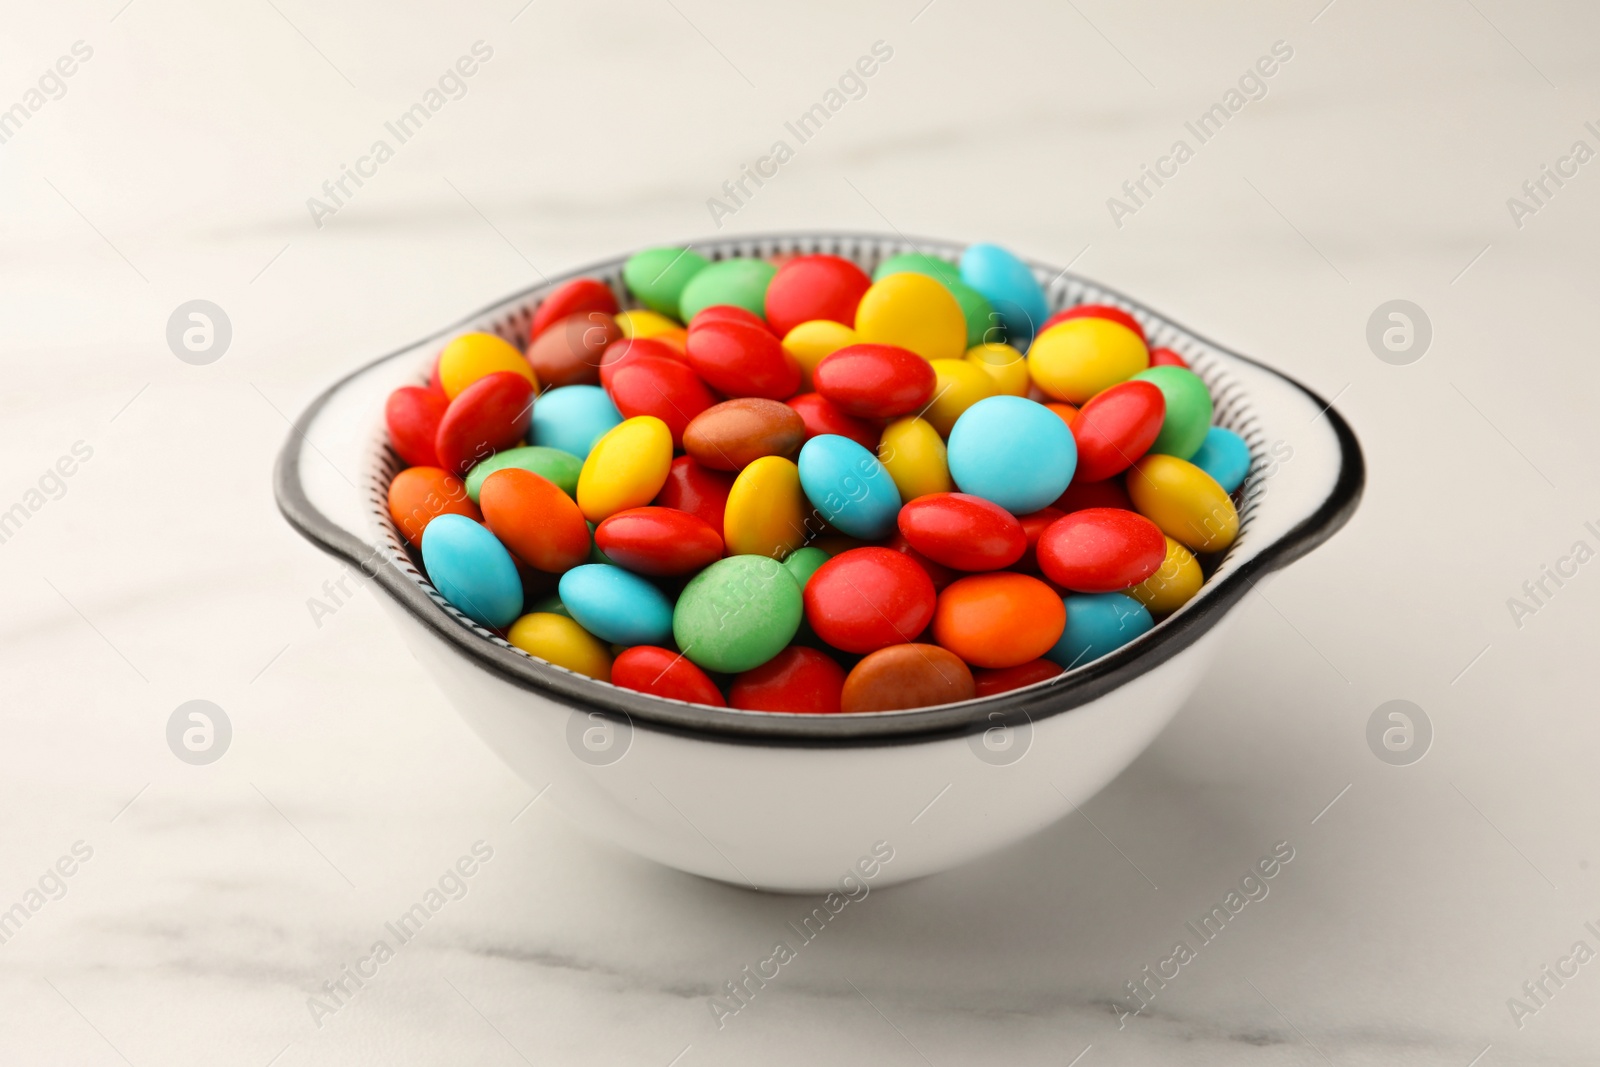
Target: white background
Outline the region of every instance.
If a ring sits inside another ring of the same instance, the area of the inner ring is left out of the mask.
[[[0,1064],[499,1064],[970,1063],[1469,1064],[1590,1062],[1600,1040],[1600,962],[1590,963],[1519,1029],[1505,1002],[1600,923],[1594,662],[1600,563],[1588,564],[1519,629],[1506,602],[1597,525],[1594,320],[1600,161],[1588,164],[1518,229],[1505,202],[1600,120],[1596,11],[1578,3],[1465,0],[994,5],[948,0],[763,7],[696,1],[369,3],[9,0],[0,37],[0,107],[10,106],[79,39],[94,55],[0,150],[0,511],[81,439],[94,454],[0,551],[0,909],[81,839],[94,855],[0,952]],[[1240,607],[1223,656],[1171,729],[1079,816],[975,866],[868,897],[719,1033],[705,1001],[811,903],[750,894],[658,868],[572,834],[484,748],[448,710],[365,590],[317,627],[306,603],[341,572],[275,514],[268,475],[291,416],[341,373],[550,274],[614,253],[716,233],[705,202],[880,39],[895,55],[720,233],[817,227],[996,241],[1112,285],[1338,399],[1370,461],[1367,496],[1350,527]],[[336,1017],[314,1026],[305,1001],[480,838],[495,854],[454,902]],[[1278,840],[1297,858],[1143,1016],[1118,1031],[1112,1000]],[[316,228],[305,203],[479,39],[494,57],[336,216]],[[1280,39],[1295,50],[1268,86],[1120,229],[1105,204]],[[1415,300],[1433,321],[1433,347],[1410,367],[1380,363],[1364,341],[1368,315],[1391,298]],[[233,321],[232,347],[212,366],[186,366],[165,345],[167,316],[194,297],[217,302]],[[1392,768],[1366,748],[1367,717],[1393,697],[1424,707],[1436,737],[1421,763]],[[166,718],[193,697],[224,707],[235,737],[220,763],[191,768],[166,748]]]

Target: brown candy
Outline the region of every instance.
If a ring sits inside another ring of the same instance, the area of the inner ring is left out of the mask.
[[[975,683],[969,667],[953,653],[939,646],[924,644],[901,644],[880,649],[864,657],[847,676],[841,698],[841,710],[846,713],[894,710],[931,706],[971,699],[975,696]]]
[[[623,336],[612,316],[599,311],[587,311],[571,315],[549,326],[528,346],[526,356],[544,387],[551,388],[577,384],[597,384],[599,380],[598,368],[604,348]]]
[[[706,409],[689,423],[683,434],[684,449],[700,464],[716,470],[737,471],[763,456],[792,456],[804,439],[805,425],[800,415],[786,404],[776,400],[747,397],[728,400]]]

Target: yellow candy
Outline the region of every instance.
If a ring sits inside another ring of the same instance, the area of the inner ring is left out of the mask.
[[[613,657],[605,645],[569,617],[553,613],[529,613],[518,618],[508,630],[507,639],[513,646],[554,664],[601,681],[609,681]]]
[[[1081,405],[1106,388],[1124,381],[1149,367],[1149,354],[1146,345],[1134,332],[1120,324],[1102,318],[1082,317],[1060,323],[1045,331],[1032,344],[1027,359],[1033,381],[1046,393],[1057,399]]]
[[[840,323],[829,320],[810,320],[793,327],[783,339],[782,347],[793,356],[801,366],[803,378],[802,390],[810,391],[812,371],[821,360],[838,349],[857,343],[859,339],[854,330]]]
[[[1169,536],[1166,540],[1166,555],[1158,571],[1146,580],[1125,590],[1126,594],[1141,602],[1154,615],[1166,615],[1177,610],[1198,592],[1203,582],[1203,574],[1196,557],[1184,546]]]
[[[861,342],[897,345],[917,353],[927,359],[960,359],[966,351],[966,323],[960,305],[946,287],[927,275],[906,272],[890,275],[873,284],[862,297],[856,313],[855,329]]]
[[[947,464],[945,443],[934,426],[923,418],[907,417],[891,423],[882,433],[878,450],[879,459],[888,471],[904,503],[931,493],[950,492],[954,489]]]
[[[624,338],[646,338],[670,331],[681,329],[680,324],[664,315],[645,309],[635,309],[617,314],[614,318]]]
[[[1163,454],[1148,454],[1129,469],[1125,485],[1137,510],[1151,520],[1169,537],[1197,552],[1214,552],[1227,548],[1238,533],[1239,519],[1235,506],[1226,491],[1206,472],[1187,461]]]
[[[941,359],[931,361],[937,380],[933,399],[921,414],[943,437],[948,437],[957,419],[973,404],[996,394],[997,389],[993,378],[977,365],[964,359]]]
[[[577,488],[577,501],[586,519],[596,523],[620,511],[649,504],[664,485],[672,462],[673,448],[671,431],[662,420],[653,416],[636,416],[616,425],[595,442],[580,471]]]
[[[724,539],[729,555],[750,554],[769,556],[781,560],[806,541],[806,504],[795,463],[780,456],[764,456],[749,464],[739,473],[730,490],[724,514]]]
[[[969,348],[965,358],[979,367],[993,378],[998,394],[1005,395],[1024,396],[1028,394],[1031,378],[1026,361],[1020,352],[1009,344],[999,343],[987,343]]]
[[[498,336],[481,332],[465,334],[452,340],[442,351],[438,363],[439,381],[447,397],[452,399],[468,386],[490,373],[509,371],[524,376],[538,391],[538,381],[531,365],[513,345]]]

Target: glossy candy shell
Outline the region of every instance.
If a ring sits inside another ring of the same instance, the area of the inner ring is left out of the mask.
[[[894,418],[918,411],[933,397],[937,379],[936,372],[929,362],[910,350],[890,344],[857,344],[839,350],[826,357],[817,367],[813,375],[815,390],[848,414],[865,418]]]
[[[440,423],[435,440],[435,450],[441,467],[458,475],[463,474],[478,462],[499,451],[521,445],[528,429],[534,397],[534,385],[527,379],[511,372],[494,372],[474,381],[459,393],[451,403]]]
[[[729,705],[739,709],[777,712],[826,714],[840,712],[842,691],[846,676],[844,670],[833,658],[818,650],[802,646],[790,646],[765,664],[739,675],[729,688]]]
[[[586,630],[602,640],[619,645],[661,644],[672,635],[673,604],[654,584],[617,566],[602,564],[585,564],[565,571],[558,586],[561,601],[573,618]]]
[[[805,423],[800,414],[784,402],[761,398],[749,397],[729,400],[714,405],[699,413],[689,425],[683,436],[684,449],[704,466],[717,470],[737,471],[765,455],[792,456],[800,446],[805,434]]]
[[[523,587],[511,554],[484,526],[462,515],[444,514],[433,519],[427,526],[422,539],[421,553],[428,578],[443,597],[464,614],[484,626],[497,629],[508,625],[520,615],[523,599]]]
[[[936,562],[963,571],[989,571],[1011,566],[1021,558],[1027,547],[1026,535],[1016,518],[999,506],[981,498],[962,493],[941,493],[921,497],[906,504],[898,515],[899,530],[912,547]]]
[[[620,687],[665,698],[720,707],[726,706],[725,700],[713,681],[698,666],[680,653],[656,646],[636,646],[623,651],[612,664],[611,683]]]
[[[937,595],[929,576],[911,558],[887,548],[866,547],[847,551],[825,562],[812,576],[803,593],[807,619],[819,638],[846,652],[862,653],[915,640],[933,619]]]
[[[1038,538],[1037,557],[1041,570],[1053,583],[1077,592],[1098,593],[1122,590],[1145,580],[1159,568],[1165,555],[1165,539],[1155,524],[1135,512],[1105,508],[1076,511],[1056,521]]]
[[[597,526],[594,536],[595,544],[616,564],[636,573],[649,576],[679,576],[696,572],[723,556],[723,543],[720,533],[694,514],[666,507],[650,506],[627,510],[608,517]]]
[[[561,573],[584,562],[590,551],[589,529],[576,503],[558,486],[537,474],[518,468],[506,468],[490,474],[482,484],[479,502],[487,526],[514,555],[532,567],[548,573]]]
[[[887,647],[867,655],[848,674],[841,696],[841,712],[852,713],[894,710],[938,705],[971,699],[975,692],[973,677],[967,665],[953,653],[936,645],[910,643]]]

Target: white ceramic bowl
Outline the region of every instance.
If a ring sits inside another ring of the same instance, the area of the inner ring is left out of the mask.
[[[1213,344],[1126,298],[1048,266],[1034,265],[1053,310],[1085,302],[1112,303],[1139,318],[1154,345],[1175,348],[1207,383],[1216,402],[1216,422],[1243,435],[1255,458],[1241,498],[1241,533],[1194,599],[1151,631],[1106,657],[1024,690],[937,708],[838,716],[805,716],[709,708],[623,690],[534,659],[461,615],[433,590],[387,516],[385,487],[400,463],[387,445],[382,406],[392,388],[423,381],[443,340],[470,329],[497,332],[522,347],[530,317],[551,285],[539,285],[356,371],[327,390],[301,415],[278,460],[274,484],[281,512],[314,544],[370,573],[406,639],[462,716],[508,764],[576,824],[639,855],[710,878],[766,890],[815,891],[834,886],[877,848],[873,885],[941,871],[1023,838],[1062,817],[1113,779],[1151,742],[1194,688],[1219,642],[1222,622],[1255,581],[1307,553],[1342,526],[1357,506],[1365,477],[1361,452],[1347,424],[1317,396],[1284,375]],[[820,251],[845,256],[869,271],[890,255],[916,250],[955,260],[961,245],[868,235],[804,234],[708,241],[693,246],[711,259]],[[620,257],[556,279],[598,276],[624,297]]]

